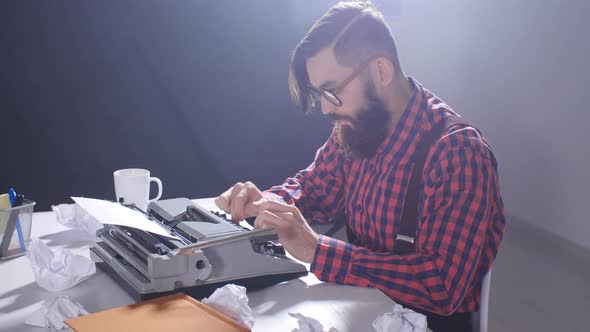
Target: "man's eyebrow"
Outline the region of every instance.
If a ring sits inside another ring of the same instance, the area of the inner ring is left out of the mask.
[[[326,81],[319,86],[319,89],[326,89],[331,88],[336,86],[337,82],[332,80],[327,80],[329,81]]]

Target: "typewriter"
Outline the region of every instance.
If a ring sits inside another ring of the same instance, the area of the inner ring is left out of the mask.
[[[141,301],[175,293],[181,291],[197,299],[209,296],[215,289],[229,283],[241,285],[249,289],[261,288],[302,276],[307,274],[307,268],[287,256],[284,249],[276,240],[276,234],[270,229],[257,230],[243,221],[239,224],[234,223],[220,210],[213,208],[214,203],[201,205],[186,198],[177,198],[152,202],[145,213],[146,219],[159,225],[169,231],[175,237],[167,237],[125,226],[105,224],[97,233],[99,240],[91,250],[91,254],[98,267],[109,274],[137,301]]]

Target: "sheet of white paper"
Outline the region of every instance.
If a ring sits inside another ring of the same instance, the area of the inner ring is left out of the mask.
[[[392,331],[401,332],[427,332],[427,320],[425,316],[412,310],[395,303],[392,312],[385,313],[376,318],[373,323],[373,327],[376,332],[388,332]]]
[[[98,230],[103,228],[103,224],[90,215],[77,204],[62,204],[55,206],[51,206],[52,210],[55,212],[57,221],[67,227],[74,229],[79,229],[86,232],[91,239],[95,239]]]
[[[324,328],[322,324],[317,320],[299,313],[293,313],[289,312],[288,314],[292,317],[297,318],[299,327],[291,331],[293,332],[324,332]],[[337,329],[332,327],[327,332],[339,332]]]
[[[87,279],[96,272],[96,268],[95,264],[90,257],[89,249],[79,250],[81,254],[75,254],[72,249],[62,248],[51,248],[38,238],[33,238],[30,243],[27,252],[27,256],[31,263],[31,267],[33,271],[37,284],[48,291],[55,292],[61,291],[70,288]]]
[[[30,325],[49,328],[53,331],[58,331],[67,327],[64,320],[78,317],[84,315],[88,315],[88,312],[83,308],[81,304],[64,295],[60,295],[45,301],[44,302],[39,310],[29,316],[25,323]]]
[[[117,203],[103,200],[78,197],[71,197],[79,206],[96,219],[103,224],[112,224],[135,228],[171,238],[177,238],[176,236],[172,235],[165,229],[146,217],[145,215],[140,212],[131,209]]]
[[[254,322],[253,312],[248,303],[249,300],[246,294],[246,289],[245,287],[233,284],[228,284],[220,288],[216,289],[214,293],[208,298],[204,298],[201,302],[219,311],[235,321],[251,329],[253,328]]]

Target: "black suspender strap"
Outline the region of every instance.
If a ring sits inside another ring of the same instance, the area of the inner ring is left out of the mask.
[[[446,132],[452,127],[460,125],[465,126],[470,126],[460,117],[454,114],[445,117],[440,121],[428,132],[426,132],[417,145],[414,155],[414,164],[406,192],[400,225],[397,233],[393,251],[397,254],[405,254],[415,252],[415,237],[417,228],[419,195],[422,189],[422,177],[424,166],[430,147]]]
[[[451,115],[444,118],[432,128],[432,130],[426,133],[418,144],[414,156],[414,164],[407,188],[398,235],[394,244],[393,252],[397,254],[407,254],[416,252],[415,239],[418,222],[418,215],[419,195],[423,188],[422,177],[426,160],[430,149],[433,144],[452,128],[456,126],[466,127],[471,125],[457,115]],[[416,309],[403,303],[403,305],[425,315],[427,319],[429,329],[436,332],[445,332],[449,331],[458,332],[469,332],[474,331],[474,322],[472,313],[468,312],[455,312],[448,316],[444,316]],[[487,145],[487,143],[482,135],[483,142]]]
[[[397,254],[405,254],[415,252],[415,237],[417,228],[419,195],[422,189],[422,177],[424,166],[430,147],[447,132],[454,126],[461,126],[466,127],[471,125],[462,118],[456,115],[452,114],[445,117],[434,126],[430,131],[425,133],[418,144],[414,153],[414,164],[406,192],[400,225],[396,237],[393,252]],[[347,214],[342,210],[334,220],[343,220],[346,227],[348,242],[355,245],[362,245],[361,241],[352,229],[347,221]],[[341,222],[325,233],[330,236],[337,232],[342,226]]]

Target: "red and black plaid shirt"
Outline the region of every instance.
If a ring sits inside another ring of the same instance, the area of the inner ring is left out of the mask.
[[[268,189],[289,204],[295,204],[310,221],[329,221],[344,207],[347,212],[347,221],[362,246],[358,246],[321,235],[310,270],[322,281],[378,288],[398,302],[420,309],[444,315],[456,312],[473,312],[479,309],[481,282],[496,256],[504,229],[505,221],[495,159],[476,130],[470,127],[449,131],[431,147],[424,167],[423,188],[420,195],[416,241],[416,253],[400,255],[392,253],[401,218],[405,195],[413,164],[413,156],[420,137],[427,132],[443,117],[453,112],[446,104],[411,78],[414,93],[393,132],[381,145],[373,157],[361,159],[346,159],[333,136],[319,149],[312,164],[281,185]]]

